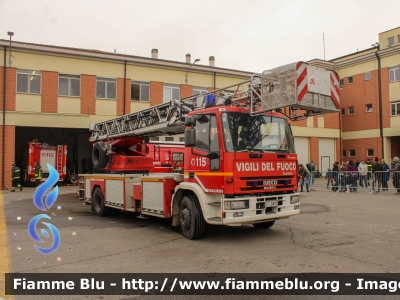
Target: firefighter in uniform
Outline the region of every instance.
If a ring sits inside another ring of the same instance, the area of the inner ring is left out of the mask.
[[[35,174],[34,172],[35,178],[35,185],[36,189],[40,184],[42,179],[42,168],[38,162],[35,162]]]
[[[173,171],[175,173],[180,173],[180,169],[178,165],[178,162],[176,162],[174,166]]]
[[[22,187],[19,182],[20,180],[20,168],[15,165],[17,164],[12,164],[12,172],[11,176],[12,182],[12,188],[10,192],[15,192],[15,188],[18,187],[22,192]]]

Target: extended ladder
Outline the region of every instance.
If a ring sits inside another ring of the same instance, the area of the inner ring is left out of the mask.
[[[171,135],[183,133],[185,127],[184,118],[193,110],[204,108],[205,97],[210,94],[215,94],[216,104],[222,104],[223,101],[232,102],[244,107],[251,114],[257,114],[273,110],[281,112],[291,119],[295,120],[329,112],[339,112],[340,103],[338,77],[335,72],[311,66],[303,62],[298,62],[265,71],[261,74],[255,74],[251,76],[250,80],[205,93],[179,100],[175,100],[99,123],[90,124],[89,130],[93,132],[89,140],[93,142],[114,138],[126,136],[144,138],[166,134]],[[304,115],[298,117],[297,110],[305,111]],[[226,93],[227,89],[231,93]]]

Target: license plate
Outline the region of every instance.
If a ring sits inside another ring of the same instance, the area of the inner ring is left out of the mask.
[[[270,201],[266,202],[266,207],[274,207],[278,206],[278,201]]]

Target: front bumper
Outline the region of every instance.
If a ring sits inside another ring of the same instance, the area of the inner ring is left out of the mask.
[[[244,224],[249,224],[269,221],[297,216],[300,211],[300,202],[293,204],[290,203],[291,196],[299,196],[298,192],[293,194],[270,196],[256,196],[246,197],[246,196],[235,198],[223,198],[223,202],[222,204],[224,217],[221,222],[225,225],[229,225],[238,226]],[[249,201],[249,208],[245,209],[229,210],[225,209],[225,201],[244,201]]]

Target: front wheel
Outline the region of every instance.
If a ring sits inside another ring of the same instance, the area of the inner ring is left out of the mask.
[[[276,221],[269,221],[271,222],[256,223],[252,224],[255,228],[260,229],[267,229],[273,226],[275,222]]]
[[[183,235],[190,240],[195,239],[199,239],[203,237],[205,229],[205,222],[202,213],[200,205],[196,196],[191,195],[183,197],[182,201],[180,205],[180,221]]]

